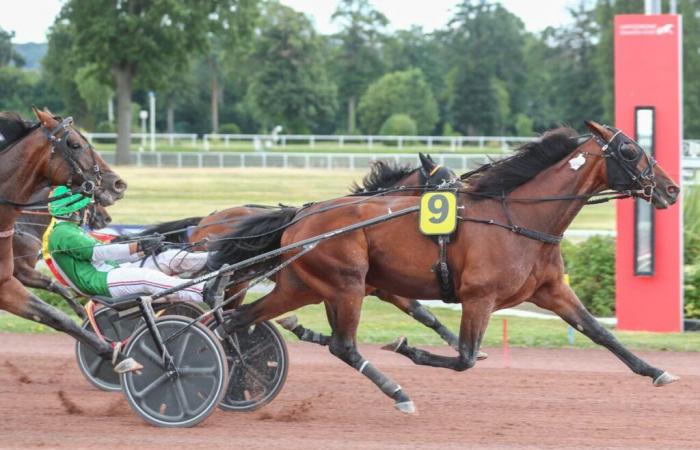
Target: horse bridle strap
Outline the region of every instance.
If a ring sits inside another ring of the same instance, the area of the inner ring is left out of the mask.
[[[52,157],[57,148],[70,167],[71,173],[67,184],[72,186],[72,180],[73,176],[78,175],[82,178],[81,190],[83,194],[90,196],[94,194],[95,189],[101,185],[102,178],[100,168],[96,160],[94,148],[88,143],[87,149],[81,145],[80,150],[85,150],[90,152],[92,159],[92,166],[94,181],[85,176],[84,172],[74,157],[74,149],[69,147],[68,140],[70,133],[69,127],[72,125],[73,121],[72,117],[66,117],[52,130],[42,127],[44,133],[51,144],[51,151]]]
[[[14,228],[8,230],[0,232],[0,238],[9,238],[13,236],[15,232]]]

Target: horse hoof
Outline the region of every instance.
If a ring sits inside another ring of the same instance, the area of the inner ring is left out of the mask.
[[[277,323],[283,328],[289,331],[291,331],[298,326],[298,319],[296,315],[290,315],[292,316],[285,317],[281,319],[276,320]]]
[[[477,360],[484,360],[488,358],[490,356],[486,353],[487,352],[479,351],[477,355]]]
[[[139,370],[144,369],[142,365],[132,358],[127,358],[119,363],[114,367],[114,371],[120,374]]]
[[[663,372],[662,374],[655,379],[654,378],[653,385],[656,387],[660,387],[674,382],[680,379],[679,377],[674,375],[667,372]]]
[[[416,414],[417,410],[413,401],[406,401],[402,402],[396,403],[394,405],[396,409],[403,413],[410,414]]]
[[[398,351],[402,346],[406,344],[407,340],[405,337],[402,336],[398,338],[393,342],[387,345],[381,347],[382,350],[385,350],[394,352],[398,352]]]

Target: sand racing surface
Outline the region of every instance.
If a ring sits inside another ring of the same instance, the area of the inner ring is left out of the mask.
[[[372,346],[360,346],[362,354],[398,381],[415,401],[420,414],[408,417],[394,410],[392,402],[364,378],[315,344],[290,343],[290,371],[285,388],[277,399],[259,411],[247,414],[216,411],[207,421],[192,429],[157,429],[143,422],[128,406],[121,394],[96,391],[80,374],[75,361],[72,338],[58,334],[0,334],[0,448],[34,447],[57,448],[209,448],[321,449],[338,448],[470,448],[474,449],[609,448],[700,448],[700,353],[638,352],[646,361],[682,377],[678,383],[655,389],[650,380],[633,374],[606,350],[584,350],[510,349],[510,366],[506,368],[499,349],[488,349],[492,358],[463,373],[415,366],[408,359]]]

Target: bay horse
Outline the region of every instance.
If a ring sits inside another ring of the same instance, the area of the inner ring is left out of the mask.
[[[83,192],[94,195],[95,200],[106,207],[123,197],[127,185],[106,163],[83,136],[72,125],[72,119],[55,118],[48,110],[40,111],[33,107],[38,123],[32,124],[25,122],[17,113],[0,112],[0,157],[2,161],[0,168],[0,308],[23,318],[43,324],[68,334],[93,348],[105,359],[113,356],[112,347],[98,338],[95,334],[85,331],[67,315],[45,303],[26,289],[13,275],[14,267],[12,241],[16,219],[34,193],[46,186],[53,185],[67,185],[73,187],[80,187]],[[138,366],[132,359],[124,359],[122,354],[117,355],[120,370],[132,370]]]
[[[243,220],[270,212],[280,208],[258,205],[248,205],[224,209],[203,218],[194,217],[158,224],[143,231],[136,236],[145,236],[155,233],[165,233],[169,241],[175,243],[188,243],[195,245],[194,250],[207,250],[206,242],[211,239],[215,241],[217,236],[232,232]],[[457,175],[448,167],[437,164],[430,155],[418,153],[420,166],[413,167],[394,164],[381,160],[373,161],[368,174],[364,176],[360,184],[353,183],[350,188],[352,194],[357,196],[374,195],[383,190],[401,187],[434,187],[457,180]],[[367,293],[393,305],[420,323],[432,329],[449,345],[457,349],[458,338],[427,308],[414,298],[402,297],[384,289],[373,289]],[[297,318],[293,316],[278,321],[282,327],[290,331],[302,341],[327,345],[329,337],[299,325]],[[394,196],[410,195],[414,196],[423,193],[423,189],[407,189],[387,194]],[[248,287],[248,283],[241,283],[226,292],[230,296]],[[233,309],[245,300],[242,295],[237,302],[230,304],[229,308]],[[486,354],[482,352],[480,358],[487,358]],[[129,239],[135,236],[124,236]]]
[[[648,200],[658,209],[667,208],[677,201],[680,188],[644,150],[620,130],[586,121],[591,135],[578,136],[569,128],[554,129],[537,140],[523,146],[513,155],[479,169],[465,188],[457,189],[459,222],[448,251],[455,292],[462,309],[457,356],[443,356],[410,346],[404,337],[386,347],[419,364],[461,371],[474,367],[491,312],[528,301],[557,314],[567,323],[620,358],[635,373],[652,378],[654,386],[664,386],[679,378],[645,362],[628,350],[588,312],[564,280],[564,266],[559,243],[563,233],[586,202],[609,187],[625,196],[634,195]],[[284,218],[278,212],[247,219],[261,230],[267,227],[272,233],[257,242],[259,254],[393,211],[414,211],[392,220],[319,242],[312,251],[289,264],[275,275],[275,289],[255,302],[239,306],[224,326],[227,330],[239,330],[309,304],[325,302],[332,333],[329,344],[330,352],[371,380],[404,413],[415,413],[415,406],[403,388],[372,365],[357,350],[356,333],[367,285],[410,297],[437,298],[439,289],[431,269],[439,253],[436,245],[418,230],[418,197],[380,197],[358,204],[347,198],[320,203],[299,213],[288,212]],[[221,250],[210,257],[219,263],[237,263],[235,240],[222,240]],[[321,213],[313,213],[329,206],[338,206]],[[234,232],[229,238],[246,237]],[[294,256],[289,252],[282,261]]]
[[[41,258],[42,238],[51,221],[52,217],[47,211],[22,211],[15,225],[15,232],[12,238],[12,243],[14,267],[13,276],[22,283],[25,287],[41,289],[61,296],[77,316],[82,319],[87,318],[83,307],[72,290],[36,269],[36,264]],[[104,206],[97,204],[91,204],[88,218],[88,226],[93,230],[99,230],[111,223],[112,219]],[[30,198],[30,202],[40,200],[45,200],[49,197],[50,187],[39,191]]]

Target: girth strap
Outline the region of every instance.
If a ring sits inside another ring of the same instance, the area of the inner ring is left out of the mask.
[[[447,245],[450,241],[450,236],[446,235],[439,235],[437,238],[437,243],[439,247],[439,259],[435,266],[435,271],[437,278],[441,300],[447,303],[459,303],[455,291],[452,273],[449,267],[447,259]]]

